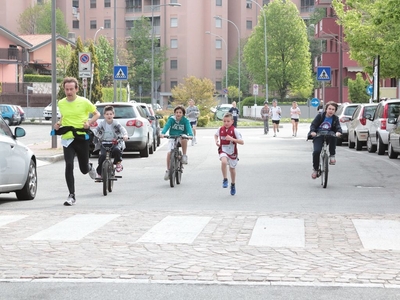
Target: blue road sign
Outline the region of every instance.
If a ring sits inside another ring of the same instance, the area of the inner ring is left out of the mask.
[[[119,66],[114,66],[114,80],[127,80],[128,78],[128,67],[126,66],[121,66],[117,65]]]
[[[317,80],[320,81],[330,81],[331,79],[331,67],[323,66],[318,66],[317,69]]]
[[[320,103],[320,100],[318,98],[315,98],[311,99],[311,105],[314,107],[318,107]]]
[[[371,83],[369,86],[368,84],[366,91],[369,96],[371,96],[373,92],[373,86]]]

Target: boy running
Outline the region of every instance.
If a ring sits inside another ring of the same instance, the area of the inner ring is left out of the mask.
[[[218,151],[221,163],[221,169],[223,177],[223,188],[228,188],[227,169],[228,164],[229,168],[231,180],[231,185],[230,192],[232,196],[236,193],[235,181],[236,177],[236,167],[238,160],[238,155],[237,144],[243,145],[244,142],[240,133],[233,125],[234,121],[231,113],[226,113],[223,118],[223,126],[218,129],[214,136],[215,142],[218,148]]]

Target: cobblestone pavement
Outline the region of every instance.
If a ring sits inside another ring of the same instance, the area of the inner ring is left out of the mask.
[[[79,210],[79,214],[115,214],[119,216],[78,241],[31,240],[26,239],[34,234],[76,214],[76,212],[49,211],[41,212],[37,210],[18,212],[27,217],[0,227],[0,281],[23,280],[136,280],[148,282],[175,282],[228,284],[333,285],[400,288],[400,251],[388,250],[365,250],[351,219],[391,220],[400,221],[400,215],[347,215],[278,213],[268,214],[246,212],[192,211],[126,211],[118,210],[86,211]],[[259,217],[304,219],[305,231],[305,247],[291,248],[278,248],[249,246],[249,242],[255,223]],[[171,244],[142,243],[137,240],[164,218],[168,216],[189,216],[212,217],[209,222],[193,242],[188,244]],[[2,217],[13,214],[5,211],[0,213]]]

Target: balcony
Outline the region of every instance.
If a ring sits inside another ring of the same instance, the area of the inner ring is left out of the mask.
[[[126,7],[125,11],[127,12],[125,13],[141,13],[142,11],[142,6],[135,6],[131,7]]]
[[[323,18],[317,25],[315,28],[315,38],[320,39],[329,39],[337,37],[339,34],[339,26],[336,22],[336,18]]]
[[[19,63],[26,60],[25,59],[25,58],[22,51],[16,48],[0,48],[0,61],[3,63],[8,63],[12,64]]]
[[[332,0],[315,0],[314,5],[314,7],[323,7],[330,6],[332,4]]]
[[[322,57],[321,64],[323,66],[330,66],[332,70],[338,69],[339,67],[339,53],[335,52],[331,53],[322,53]]]

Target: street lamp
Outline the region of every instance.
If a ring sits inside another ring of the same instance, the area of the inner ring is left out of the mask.
[[[155,5],[151,6],[152,15],[151,22],[152,29],[151,40],[151,66],[151,102],[153,106],[157,103],[156,102],[154,98],[154,9],[158,7],[165,6],[175,6],[177,7],[182,5],[179,3],[167,3],[169,4]]]
[[[226,67],[226,78],[225,85],[227,90],[228,86],[228,49],[227,44],[225,40],[222,36],[209,32],[211,31],[207,31],[204,33],[209,34],[215,36],[219,38],[223,41],[225,45],[226,59],[225,67]]]
[[[238,103],[240,106],[240,83],[241,71],[240,64],[241,60],[240,58],[241,54],[240,39],[240,32],[236,24],[233,22],[227,19],[223,18],[219,16],[216,16],[213,18],[217,19],[224,20],[230,23],[235,26],[236,29],[238,34],[238,84],[239,88],[238,93]]]
[[[99,31],[103,30],[104,28],[105,27],[101,27],[95,32],[94,39],[94,44],[96,44],[96,37]]]
[[[249,0],[255,4],[261,9],[259,10],[263,12],[264,26],[264,37],[265,63],[265,84],[266,92],[265,98],[266,96],[266,102],[268,102],[268,65],[267,46],[267,39],[266,22],[266,18],[265,11],[261,6],[260,4],[253,0]]]
[[[29,107],[29,91],[32,91],[33,93],[34,88],[30,86],[27,86],[27,111],[28,112]],[[29,114],[27,113],[27,115]],[[27,118],[27,116],[25,117]]]
[[[92,91],[93,79],[94,67],[94,63],[92,62],[91,74],[90,89],[89,96],[89,100],[91,100]],[[94,45],[96,45],[96,37],[99,31],[103,30],[104,28],[105,27],[101,27],[95,32],[94,39]]]

